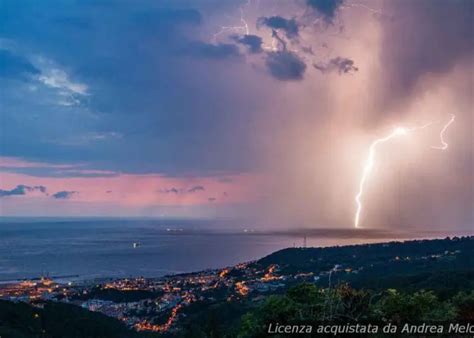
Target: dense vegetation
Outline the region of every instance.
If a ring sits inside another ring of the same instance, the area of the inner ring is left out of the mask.
[[[0,301],[0,337],[7,337],[29,338],[33,337],[50,338],[63,337],[75,337],[79,338],[88,337],[120,338],[125,337],[137,337],[136,333],[127,329],[124,324],[117,320],[96,312],[91,312],[77,306],[62,303],[48,302],[42,304],[43,308],[36,307],[23,303],[14,303],[6,301]]]
[[[313,284],[303,284],[289,290],[285,296],[269,296],[264,303],[244,316],[237,337],[264,337],[270,323],[291,324],[311,324],[315,326],[325,322],[345,324],[350,322],[385,323],[391,322],[396,324],[429,322],[438,323],[444,323],[452,321],[465,322],[474,320],[474,292],[466,293],[460,293],[449,299],[442,301],[431,291],[420,291],[412,293],[399,292],[392,289],[379,293],[370,291],[353,289],[347,285],[341,285],[333,289],[319,289]]]
[[[378,290],[393,288],[411,292],[423,289],[429,289],[435,291],[440,297],[450,297],[462,290],[467,291],[474,289],[474,237],[458,237],[436,240],[423,240],[347,246],[342,247],[286,249],[274,253],[256,262],[255,266],[260,269],[273,264],[278,264],[281,274],[291,275],[311,272],[317,274],[323,271],[329,271],[336,265],[341,265],[341,271],[335,271],[331,276],[333,284],[348,282],[353,288],[367,288]],[[322,287],[327,287],[329,283],[328,276],[323,276],[316,284]],[[357,270],[357,273],[345,273],[346,267],[353,271]]]
[[[449,299],[441,300],[434,292],[421,290],[413,293],[400,292],[394,289],[378,292],[361,289],[354,289],[345,284],[329,289],[321,289],[313,284],[302,284],[288,290],[285,295],[271,295],[258,305],[246,303],[238,304],[213,304],[206,313],[192,319],[180,334],[181,337],[233,337],[237,338],[252,337],[268,337],[267,331],[270,323],[289,324],[303,324],[316,326],[323,323],[377,323],[381,325],[388,322],[398,324],[427,322],[436,323],[458,322],[463,323],[474,321],[474,291],[467,293],[461,292]],[[247,313],[239,317],[243,309],[247,309]],[[272,335],[276,337],[285,337],[285,335]],[[334,337],[331,333],[327,337]]]

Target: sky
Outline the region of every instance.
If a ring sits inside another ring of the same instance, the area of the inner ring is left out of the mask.
[[[473,51],[473,2],[468,0],[368,1],[361,0],[227,1],[147,1],[143,0],[23,1],[0,0],[0,214],[4,216],[76,216],[238,218],[266,226],[352,228],[356,206],[355,199],[371,143],[400,126],[408,128],[430,125],[384,144],[377,149],[374,167],[363,191],[362,227],[386,229],[471,229],[474,224]],[[442,136],[450,147],[442,151],[440,133],[453,114],[456,118]]]

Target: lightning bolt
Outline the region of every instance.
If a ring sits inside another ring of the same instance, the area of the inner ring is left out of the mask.
[[[246,35],[250,35],[250,31],[248,23],[246,19],[245,18],[244,11],[243,7],[245,6],[249,6],[251,2],[250,0],[243,6],[239,8],[240,12],[240,19],[241,25],[229,26],[222,26],[218,32],[213,35],[213,42],[216,43],[219,36],[226,33],[231,32],[242,32]]]
[[[421,126],[409,128],[401,127],[397,127],[393,129],[391,133],[384,137],[377,139],[373,141],[369,148],[369,153],[364,165],[362,176],[359,183],[359,189],[357,195],[355,196],[355,200],[357,207],[354,219],[354,227],[359,229],[360,217],[362,210],[362,198],[364,191],[365,186],[369,178],[375,163],[376,150],[378,146],[391,140],[397,137],[406,135],[410,132],[420,129],[423,129],[431,125],[434,122],[430,122],[426,124]]]
[[[251,34],[249,26],[248,21],[245,17],[245,12],[244,8],[249,8],[252,4],[251,0],[249,0],[239,8],[240,14],[240,25],[226,26],[221,26],[219,30],[213,34],[211,42],[217,43],[219,39],[222,35],[227,35],[231,33],[236,33],[245,35],[249,35]],[[271,45],[268,45],[264,43],[262,44],[262,48],[266,50],[273,51],[277,51],[281,48],[286,51],[286,43],[283,38],[279,37],[277,30],[272,30]],[[259,7],[259,3],[257,1],[257,8]]]
[[[444,135],[449,126],[453,123],[455,119],[455,115],[453,114],[451,114],[451,118],[450,119],[444,126],[440,132],[440,134],[441,146],[432,146],[433,149],[444,150],[445,150],[448,148],[448,144],[444,139]]]
[[[370,7],[367,5],[362,3],[358,3],[354,2],[355,3],[349,3],[345,5],[341,6],[341,9],[358,8],[360,8],[368,11],[373,14],[383,14],[382,10],[380,10]]]
[[[405,135],[407,132],[406,128],[398,127],[393,130],[390,134],[382,138],[377,139],[370,145],[369,150],[369,154],[367,159],[365,163],[361,179],[359,185],[359,190],[355,198],[357,208],[354,220],[354,227],[359,228],[360,216],[362,209],[362,201],[361,201],[365,185],[369,177],[374,165],[375,161],[376,148],[380,144],[382,144],[398,136]]]

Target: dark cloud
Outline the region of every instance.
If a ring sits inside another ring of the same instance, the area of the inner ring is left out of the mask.
[[[173,188],[165,189],[160,189],[159,192],[162,193],[167,194],[172,193],[177,194],[181,192],[182,190],[178,188],[172,187]]]
[[[35,67],[26,59],[20,56],[14,54],[6,50],[0,50],[0,77],[13,78],[20,78],[24,77],[28,75],[36,75],[41,72]]]
[[[0,189],[0,197],[17,196],[23,196],[28,194],[28,193],[37,191],[43,194],[48,195],[46,186],[33,186],[21,185],[17,185],[16,187],[10,190],[4,190]],[[59,199],[68,199],[74,194],[79,193],[76,191],[60,191],[51,195],[52,198]]]
[[[214,197],[213,197],[209,197],[208,200],[210,202],[214,202],[218,199]]]
[[[340,74],[357,72],[358,68],[354,65],[354,61],[347,58],[337,57],[332,59],[327,63],[323,63],[313,64],[314,67],[324,73],[337,72]]]
[[[387,99],[395,101],[411,94],[418,80],[425,74],[440,74],[450,71],[455,64],[464,59],[471,59],[474,48],[472,37],[473,33],[473,2],[469,0],[454,0],[450,1],[434,0],[422,0],[412,1],[403,0],[393,2],[387,1],[387,11],[392,14],[393,20],[383,20],[383,37],[380,58],[385,70],[380,74],[385,86],[386,95],[381,104],[386,104]]]
[[[299,80],[303,79],[303,76],[306,69],[306,64],[295,54],[291,52],[287,51],[279,51],[277,52],[272,52],[268,53],[266,60],[266,65],[272,76],[280,80],[286,81],[291,80]]]
[[[42,186],[36,186],[32,188],[35,189],[41,192],[46,194],[47,192],[47,191],[46,187]]]
[[[340,5],[342,5],[343,1],[344,0],[307,0],[307,2],[308,6],[315,10],[322,15],[323,15],[327,22],[332,22],[333,19]]]
[[[277,49],[278,50],[282,51],[286,51],[287,49],[287,44],[285,40],[279,36],[277,30],[273,29],[272,32],[272,38],[273,38],[278,42]]]
[[[200,185],[195,185],[197,186],[193,186],[188,189],[179,188],[173,187],[165,189],[160,189],[159,192],[161,193],[168,194],[172,193],[173,194],[192,193],[194,193],[205,190],[205,187]]]
[[[260,17],[257,21],[257,27],[266,26],[272,29],[280,30],[284,31],[287,38],[290,39],[297,37],[299,32],[298,25],[295,19],[286,19],[282,17],[278,16],[273,16],[271,17]]]
[[[254,54],[259,53],[263,51],[262,46],[263,42],[262,38],[256,35],[251,35],[237,36],[237,35],[232,37],[235,41],[247,47],[249,52]]]
[[[191,193],[197,192],[199,191],[203,191],[206,189],[203,186],[199,185],[198,186],[194,186],[188,189],[187,191]]]
[[[25,195],[29,192],[38,191],[46,195],[47,191],[46,187],[42,186],[35,186],[17,185],[16,187],[10,190],[6,190],[0,189],[0,197],[3,197],[19,195]]]
[[[312,46],[302,46],[301,49],[304,53],[311,55],[315,55],[314,51],[313,50]]]
[[[56,199],[68,199],[73,196],[73,195],[79,193],[76,191],[60,191],[53,194],[52,197]]]

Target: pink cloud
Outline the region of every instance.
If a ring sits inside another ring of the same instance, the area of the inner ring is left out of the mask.
[[[8,198],[10,201],[14,198],[16,203],[29,199],[29,205],[35,201],[51,208],[59,208],[65,203],[78,202],[82,205],[87,204],[103,204],[112,205],[118,208],[124,207],[133,209],[151,206],[174,206],[223,205],[230,205],[250,202],[255,199],[254,188],[257,178],[251,175],[239,175],[229,176],[232,180],[221,180],[217,177],[170,178],[156,174],[148,175],[120,174],[113,176],[91,177],[38,177],[8,172],[1,172],[1,189],[11,189],[20,184],[33,186],[42,185],[48,188],[49,196],[20,196]],[[66,200],[54,200],[50,195],[60,191],[77,191]],[[4,197],[1,213],[5,215],[9,214],[9,204]],[[176,193],[162,193],[173,186],[178,192]],[[203,189],[195,189],[196,186],[203,187]],[[210,198],[216,198],[210,204]]]
[[[136,174],[124,174],[106,170],[85,169],[83,164],[74,165],[66,164],[54,164],[41,162],[27,161],[19,158],[7,157],[0,157],[0,168],[9,169],[22,168],[51,168],[56,176],[41,177],[29,175],[25,173],[15,173],[10,170],[0,171],[0,189],[10,190],[19,185],[34,186],[43,186],[47,188],[47,193],[30,193],[19,196],[4,196],[1,201],[0,215],[29,215],[33,214],[58,215],[121,214],[135,215],[157,207],[178,210],[183,214],[183,207],[194,215],[202,207],[216,211],[216,208],[251,203],[259,198],[256,186],[260,180],[256,175],[242,174],[221,176],[189,177],[170,177],[157,174],[140,175]],[[74,192],[67,195],[67,198],[53,198],[54,195],[61,192]]]

